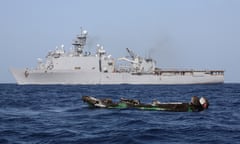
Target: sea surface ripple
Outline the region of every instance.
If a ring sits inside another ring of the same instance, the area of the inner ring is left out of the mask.
[[[178,143],[182,144],[189,143],[240,143],[240,84],[201,85],[176,85],[170,86],[164,85],[160,86],[156,85],[107,85],[81,86],[77,85],[67,86],[62,85],[34,86],[29,85],[23,86],[12,84],[0,84],[0,143],[7,144],[18,144],[47,143],[51,144],[98,143],[111,143],[115,144],[130,143],[135,143],[144,144],[149,143],[153,144],[164,143]],[[85,95],[94,96],[100,98],[110,98],[114,101],[118,101],[122,97],[127,98],[138,99],[142,102],[147,103],[151,103],[154,98],[162,102],[189,102],[192,96],[204,96],[209,99],[210,105],[208,110],[201,112],[175,112],[135,110],[103,109],[89,108],[87,104],[81,101],[81,97]]]

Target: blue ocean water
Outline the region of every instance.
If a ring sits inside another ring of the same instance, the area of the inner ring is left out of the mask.
[[[0,143],[18,144],[33,143],[67,144],[82,143],[120,143],[118,144],[127,143],[151,144],[160,143],[215,143],[240,143],[240,84],[201,85],[178,85],[174,86],[140,85],[110,85],[80,86],[76,85],[70,86],[57,85],[51,86],[21,86],[13,84],[0,84]],[[209,109],[201,112],[177,112],[155,111],[132,110],[104,109],[89,108],[87,104],[82,102],[81,97],[87,95],[103,98],[110,98],[117,102],[121,97],[138,99],[142,102],[149,103],[155,98],[162,102],[189,102],[193,95],[208,97],[210,104]]]

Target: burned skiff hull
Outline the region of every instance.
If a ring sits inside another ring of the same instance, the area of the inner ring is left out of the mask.
[[[91,96],[83,96],[82,99],[85,102],[91,107],[99,108],[118,109],[135,109],[144,110],[163,111],[184,112],[195,112],[202,111],[205,109],[199,105],[195,105],[192,103],[184,103],[180,102],[170,103],[161,103],[154,101],[153,103],[149,104],[140,103],[140,101],[139,100],[127,99],[121,98],[119,102],[114,102],[110,99],[105,98],[101,99],[96,98]]]

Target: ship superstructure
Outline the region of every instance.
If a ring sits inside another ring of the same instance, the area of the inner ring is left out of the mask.
[[[81,30],[81,33],[76,38],[72,44],[74,48],[68,52],[64,51],[64,46],[58,47],[53,51],[48,53],[44,60],[38,58],[38,64],[36,68],[31,69],[27,68],[23,69],[10,69],[16,80],[17,84],[91,84],[160,84],[197,84],[220,83],[224,82],[224,70],[182,70],[176,69],[166,70],[156,67],[156,61],[150,58],[144,58],[136,54],[128,48],[125,48],[129,54],[129,57],[123,57],[116,59],[112,58],[112,56],[107,54],[106,50],[101,45],[97,44],[96,51],[94,54],[85,50],[88,32],[85,30]],[[125,63],[122,65],[117,63]]]

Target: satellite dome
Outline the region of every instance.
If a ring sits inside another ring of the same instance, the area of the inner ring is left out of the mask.
[[[87,35],[89,33],[85,30],[84,29],[82,33],[85,35]]]

